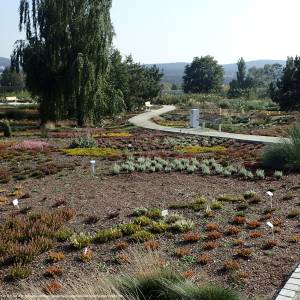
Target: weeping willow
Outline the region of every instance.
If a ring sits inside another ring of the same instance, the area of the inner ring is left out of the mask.
[[[51,121],[73,117],[77,119],[79,125],[92,123],[104,114],[114,113],[122,107],[122,97],[111,87],[108,79],[109,67],[109,59],[112,47],[112,41],[114,32],[110,16],[112,0],[21,0],[19,10],[20,14],[19,27],[20,31],[26,31],[26,40],[17,41],[12,56],[12,66],[18,70],[22,67],[26,75],[26,83],[27,87],[33,95],[37,96],[40,102],[40,111],[42,122]]]

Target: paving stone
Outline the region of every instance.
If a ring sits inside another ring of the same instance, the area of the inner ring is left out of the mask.
[[[300,273],[293,273],[291,277],[291,278],[295,278],[300,279]]]
[[[290,278],[287,282],[287,284],[299,285],[300,287],[300,280],[295,278]]]
[[[289,283],[287,283],[284,287],[284,289],[292,290],[297,292],[300,291],[300,285],[293,284]]]
[[[280,295],[278,296],[277,296],[275,300],[291,300],[292,298]]]
[[[293,272],[300,273],[300,267],[297,267],[295,271]]]
[[[296,292],[294,291],[288,290],[284,288],[280,291],[279,295],[280,295],[292,298],[296,296]]]

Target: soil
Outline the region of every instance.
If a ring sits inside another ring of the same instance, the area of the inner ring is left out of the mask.
[[[263,241],[273,238],[264,221],[259,229],[264,235],[257,239],[248,238],[250,230],[244,225],[242,232],[237,236],[245,242],[245,247],[253,248],[253,254],[249,260],[238,259],[241,266],[241,271],[246,273],[248,277],[243,280],[233,281],[230,274],[222,271],[223,261],[235,258],[236,248],[231,246],[231,242],[237,237],[229,237],[225,235],[218,241],[219,247],[210,251],[204,251],[202,247],[204,241],[188,245],[183,245],[181,234],[168,234],[156,235],[156,239],[161,244],[160,248],[164,256],[177,264],[184,270],[193,271],[197,274],[205,274],[209,281],[236,289],[247,299],[261,298],[259,299],[271,299],[278,289],[284,282],[299,260],[298,255],[300,248],[300,243],[289,243],[287,238],[299,232],[299,218],[291,219],[286,218],[288,212],[299,204],[299,190],[293,190],[294,197],[289,200],[283,200],[284,196],[296,185],[300,182],[300,176],[291,174],[278,181],[268,179],[260,181],[247,181],[234,178],[225,178],[218,176],[210,176],[190,175],[179,173],[165,174],[161,173],[147,174],[138,173],[113,176],[107,175],[106,171],[109,162],[97,162],[97,176],[92,176],[88,158],[81,158],[81,165],[57,175],[51,175],[41,179],[27,179],[21,183],[22,191],[30,194],[30,198],[21,201],[21,207],[32,207],[31,212],[44,211],[49,211],[57,200],[66,200],[66,206],[74,209],[77,214],[68,226],[78,232],[84,232],[95,233],[98,229],[106,228],[128,221],[133,210],[138,207],[158,207],[165,210],[172,204],[194,201],[196,197],[201,196],[211,199],[223,194],[238,195],[243,195],[245,191],[252,190],[256,191],[262,199],[262,203],[249,205],[245,212],[247,220],[257,220],[262,217],[265,209],[269,207],[270,202],[265,192],[271,188],[275,190],[273,204],[276,209],[273,213],[271,221],[280,220],[284,221],[280,232],[275,234],[275,239],[280,243],[270,251],[262,250]],[[60,243],[55,250],[64,252],[66,256],[64,261],[57,263],[64,271],[63,276],[59,280],[64,284],[77,279],[82,276],[91,280],[97,277],[100,270],[100,263],[105,262],[110,273],[118,272],[121,267],[113,262],[115,254],[114,247],[115,241],[100,245],[92,245],[90,249],[94,251],[94,258],[89,263],[81,263],[78,259],[80,252],[72,250],[68,247],[68,243]],[[215,211],[214,216],[206,219],[202,211],[197,213],[189,209],[175,211],[194,221],[196,225],[196,230],[205,236],[205,223],[219,223],[222,232],[229,225],[237,211],[237,204],[231,203],[224,203],[224,207],[219,211]],[[193,255],[208,254],[214,261],[203,267],[196,263],[190,264],[184,264],[174,257],[174,250],[178,247],[187,247],[191,249]],[[47,253],[43,253],[31,265],[34,271],[32,276],[22,282],[23,286],[41,286],[40,282],[48,265]],[[0,273],[0,295],[5,293],[14,292],[18,289],[19,283],[5,281],[6,268],[1,268]],[[16,210],[10,205],[0,206],[0,223]],[[90,225],[85,224],[85,219],[90,216],[96,216],[100,219],[96,224]],[[1,189],[13,190],[16,182],[12,182],[0,186]],[[116,211],[120,214],[114,219],[107,218],[109,214]]]

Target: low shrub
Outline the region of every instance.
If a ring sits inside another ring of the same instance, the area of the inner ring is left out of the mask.
[[[219,239],[224,235],[218,231],[214,230],[213,231],[209,231],[207,235],[207,239],[211,240],[215,240]]]
[[[61,290],[62,286],[58,281],[53,281],[47,284],[43,287],[43,292],[46,294],[55,294],[59,292]]]
[[[180,258],[181,258],[190,254],[191,250],[192,249],[186,248],[179,248],[175,249],[175,256],[176,256]]]
[[[93,238],[92,237],[90,234],[86,234],[82,232],[78,234],[76,233],[74,233],[69,239],[70,242],[72,247],[76,248],[74,249],[79,249],[79,250],[84,248],[90,245],[92,241]]]
[[[154,233],[162,233],[166,231],[167,231],[167,230],[169,226],[167,223],[161,222],[153,222],[150,227],[150,230]]]
[[[246,222],[246,218],[243,216],[235,216],[233,220],[233,223],[237,225],[241,225],[245,223]]]
[[[64,242],[68,240],[73,234],[74,232],[72,230],[64,228],[63,228],[59,230],[55,233],[55,236],[56,240],[60,242]]]
[[[48,255],[49,260],[54,263],[64,260],[65,256],[63,252],[50,252]]]
[[[115,249],[118,250],[124,250],[128,248],[129,247],[129,243],[125,241],[121,241],[115,244]]]
[[[118,156],[122,155],[122,152],[116,149],[110,148],[102,148],[98,147],[100,148],[79,148],[69,149],[65,149],[61,150],[67,155],[74,156],[81,156],[100,157],[109,157]]]
[[[147,250],[156,250],[158,249],[160,245],[157,241],[153,240],[148,240],[150,241],[145,242],[144,245]]]
[[[153,234],[149,232],[144,230],[142,230],[135,232],[132,236],[131,234],[131,239],[136,242],[143,242],[153,239]]]
[[[252,238],[258,238],[263,236],[262,232],[254,231],[256,232],[253,232],[249,233],[249,237]]]
[[[214,231],[219,230],[219,225],[215,223],[209,223],[210,224],[207,224],[205,229],[207,230],[205,231]]]
[[[247,222],[247,227],[250,229],[255,229],[261,226],[261,223],[258,221],[255,220]]]
[[[274,173],[274,177],[279,180],[280,179],[283,177],[283,172],[281,171],[276,170]]]
[[[242,258],[246,259],[250,258],[251,254],[252,256],[253,250],[249,248],[241,248],[237,250],[237,256],[238,256]]]
[[[141,230],[141,226],[137,224],[131,223],[126,223],[128,224],[123,224],[119,225],[119,229],[122,231],[123,235],[129,235],[133,234],[138,231]]]
[[[32,275],[32,269],[21,264],[16,264],[9,270],[9,274],[8,275],[11,279],[16,280],[25,279]]]
[[[93,257],[93,251],[87,248],[85,248],[82,252],[79,257],[80,261],[85,262],[86,262],[90,261]]]
[[[209,241],[203,244],[203,249],[206,250],[210,250],[214,249],[218,247],[218,244],[214,241]]]
[[[278,245],[278,241],[272,239],[268,239],[270,240],[265,241],[263,247],[265,249],[271,249]]]
[[[90,136],[85,136],[87,137],[81,137],[74,139],[71,143],[69,147],[70,149],[79,148],[93,148],[97,147],[97,143],[95,139],[94,138]]]
[[[138,216],[140,217],[136,217],[133,222],[138,225],[142,226],[146,226],[150,224],[151,224],[151,219],[149,217],[145,216]]]
[[[45,276],[50,277],[61,276],[63,274],[63,270],[60,267],[56,266],[49,266],[46,271],[45,274]]]
[[[193,221],[184,219],[182,219],[175,222],[176,223],[171,224],[170,228],[175,231],[180,232],[186,232],[191,231],[194,227],[195,226]]]
[[[122,231],[118,228],[109,228],[111,229],[106,229],[98,231],[95,236],[94,239],[95,242],[98,243],[106,243],[106,242],[114,240],[119,238],[122,237]]]
[[[228,260],[226,261],[225,261],[223,265],[223,269],[226,271],[235,271],[239,269],[240,267],[240,265],[238,261],[232,260]]]
[[[235,226],[230,226],[230,227],[226,229],[225,234],[228,235],[237,235],[241,230],[241,229]]]
[[[200,240],[201,237],[199,233],[195,232],[190,232],[183,235],[183,241],[189,243],[194,243]]]
[[[212,258],[208,255],[203,254],[198,256],[197,256],[196,260],[199,264],[204,265],[209,264],[207,263],[212,262]]]

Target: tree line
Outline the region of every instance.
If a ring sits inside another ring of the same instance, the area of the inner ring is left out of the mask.
[[[231,81],[227,93],[227,98],[242,98],[249,99],[252,95],[263,98],[270,97],[274,102],[278,103],[281,109],[286,110],[300,110],[300,58],[296,56],[295,58],[291,57],[288,58],[285,67],[279,64],[267,64],[262,68],[251,67],[247,70],[245,61],[242,57],[238,60],[236,78]],[[223,82],[224,72],[223,67],[210,55],[194,58],[191,64],[188,64],[185,68],[183,79],[183,91],[186,93],[217,93],[223,90]]]
[[[114,31],[110,16],[112,0],[70,0],[66,1],[48,0],[21,0],[19,9],[20,15],[20,31],[24,30],[26,34],[26,40],[17,41],[12,55],[11,62],[12,69],[18,72],[22,69],[25,75],[26,86],[32,95],[38,98],[42,123],[64,119],[76,119],[79,126],[93,124],[105,115],[113,115],[125,110],[131,110],[142,105],[144,101],[157,96],[160,92],[162,75],[157,67],[148,68],[133,61],[131,56],[123,58],[118,50],[113,48],[112,42]]]

